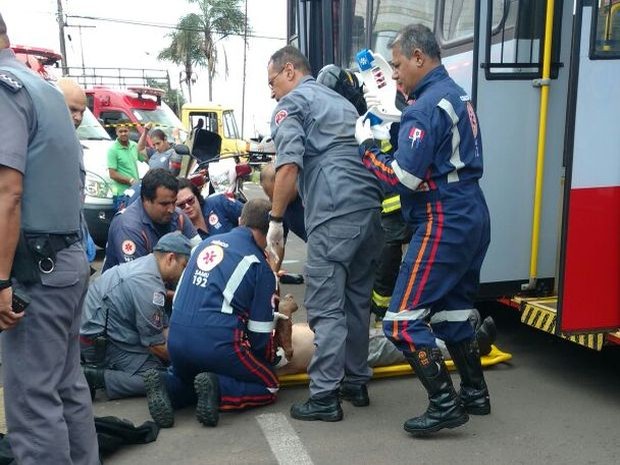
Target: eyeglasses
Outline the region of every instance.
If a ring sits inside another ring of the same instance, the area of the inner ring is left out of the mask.
[[[177,207],[181,209],[185,209],[186,206],[190,206],[194,205],[196,198],[197,197],[193,196],[184,201],[176,204]]]
[[[268,87],[271,89],[273,89],[273,84],[276,79],[286,68],[286,65],[289,63],[285,64],[279,72],[268,81]]]

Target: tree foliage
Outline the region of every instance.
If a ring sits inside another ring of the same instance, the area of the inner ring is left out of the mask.
[[[198,12],[190,13],[182,17],[177,26],[178,30],[170,34],[171,40],[170,46],[162,51],[159,56],[160,59],[168,60],[185,67],[186,76],[192,76],[187,72],[195,66],[207,66],[209,89],[209,99],[212,100],[212,81],[216,74],[219,57],[217,42],[230,35],[241,35],[245,32],[246,22],[245,14],[241,11],[241,0],[186,0],[191,4],[196,5]],[[187,86],[191,88],[191,82],[187,81]],[[226,62],[225,51],[222,46],[223,53]]]

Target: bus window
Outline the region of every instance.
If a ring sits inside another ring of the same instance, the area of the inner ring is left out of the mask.
[[[601,2],[595,2],[593,26],[595,30],[592,36],[593,40],[591,54],[591,58],[620,58],[620,0],[604,0]]]
[[[346,57],[348,67],[352,68],[356,66],[355,56],[358,51],[366,47],[367,27],[367,0],[357,0],[353,2],[354,6],[351,25],[347,25],[350,30],[350,47]]]
[[[229,139],[238,139],[240,138],[233,111],[226,111],[223,113],[224,129],[224,136]]]
[[[375,0],[373,3],[373,9],[371,17],[371,46],[372,50],[381,54],[387,59],[391,58],[391,53],[388,48],[388,44],[396,35],[399,30],[405,26],[412,23],[421,23],[427,26],[432,30],[435,16],[435,6],[437,2],[434,0],[419,0],[415,1],[407,0]]]
[[[469,41],[473,43],[475,7],[478,0],[444,0],[440,10],[441,36],[441,42],[442,48],[449,48]],[[505,0],[492,0],[492,28],[495,35],[498,32],[506,11]]]

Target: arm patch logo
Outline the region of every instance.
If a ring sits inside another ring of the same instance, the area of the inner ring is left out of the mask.
[[[121,249],[123,254],[128,256],[132,256],[135,254],[136,250],[136,246],[134,242],[130,240],[124,240],[121,245]]]
[[[224,255],[224,251],[221,246],[211,244],[201,251],[197,258],[197,266],[200,270],[205,271],[210,271],[214,268],[223,260]]]
[[[288,112],[285,110],[281,110],[277,112],[274,118],[274,123],[275,121],[276,126],[279,126],[284,119],[288,116]]]

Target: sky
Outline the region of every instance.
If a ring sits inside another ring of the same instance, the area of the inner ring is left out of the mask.
[[[68,66],[82,66],[82,53],[86,67],[151,68],[169,70],[172,88],[179,88],[179,66],[157,60],[158,53],[169,44],[168,29],[123,24],[69,17],[66,44]],[[272,53],[286,44],[286,0],[247,0],[249,23],[255,36],[250,39],[247,53],[244,132],[244,138],[254,137],[257,133],[268,134],[269,120],[276,101],[271,100],[267,82],[267,62]],[[180,17],[197,9],[185,0],[62,0],[65,15],[120,19],[163,24],[176,24]],[[57,0],[0,0],[0,10],[7,24],[9,36],[13,44],[50,48],[60,52],[58,25],[56,21]],[[243,84],[243,39],[239,37],[228,37],[218,42],[220,61],[213,86],[213,102],[234,107],[239,129],[243,126],[241,119]],[[198,68],[196,85],[192,89],[192,102],[208,102],[208,82],[206,69]],[[225,76],[224,51],[227,57],[229,73]],[[77,25],[96,26],[79,29]],[[188,94],[183,84],[186,100]]]

